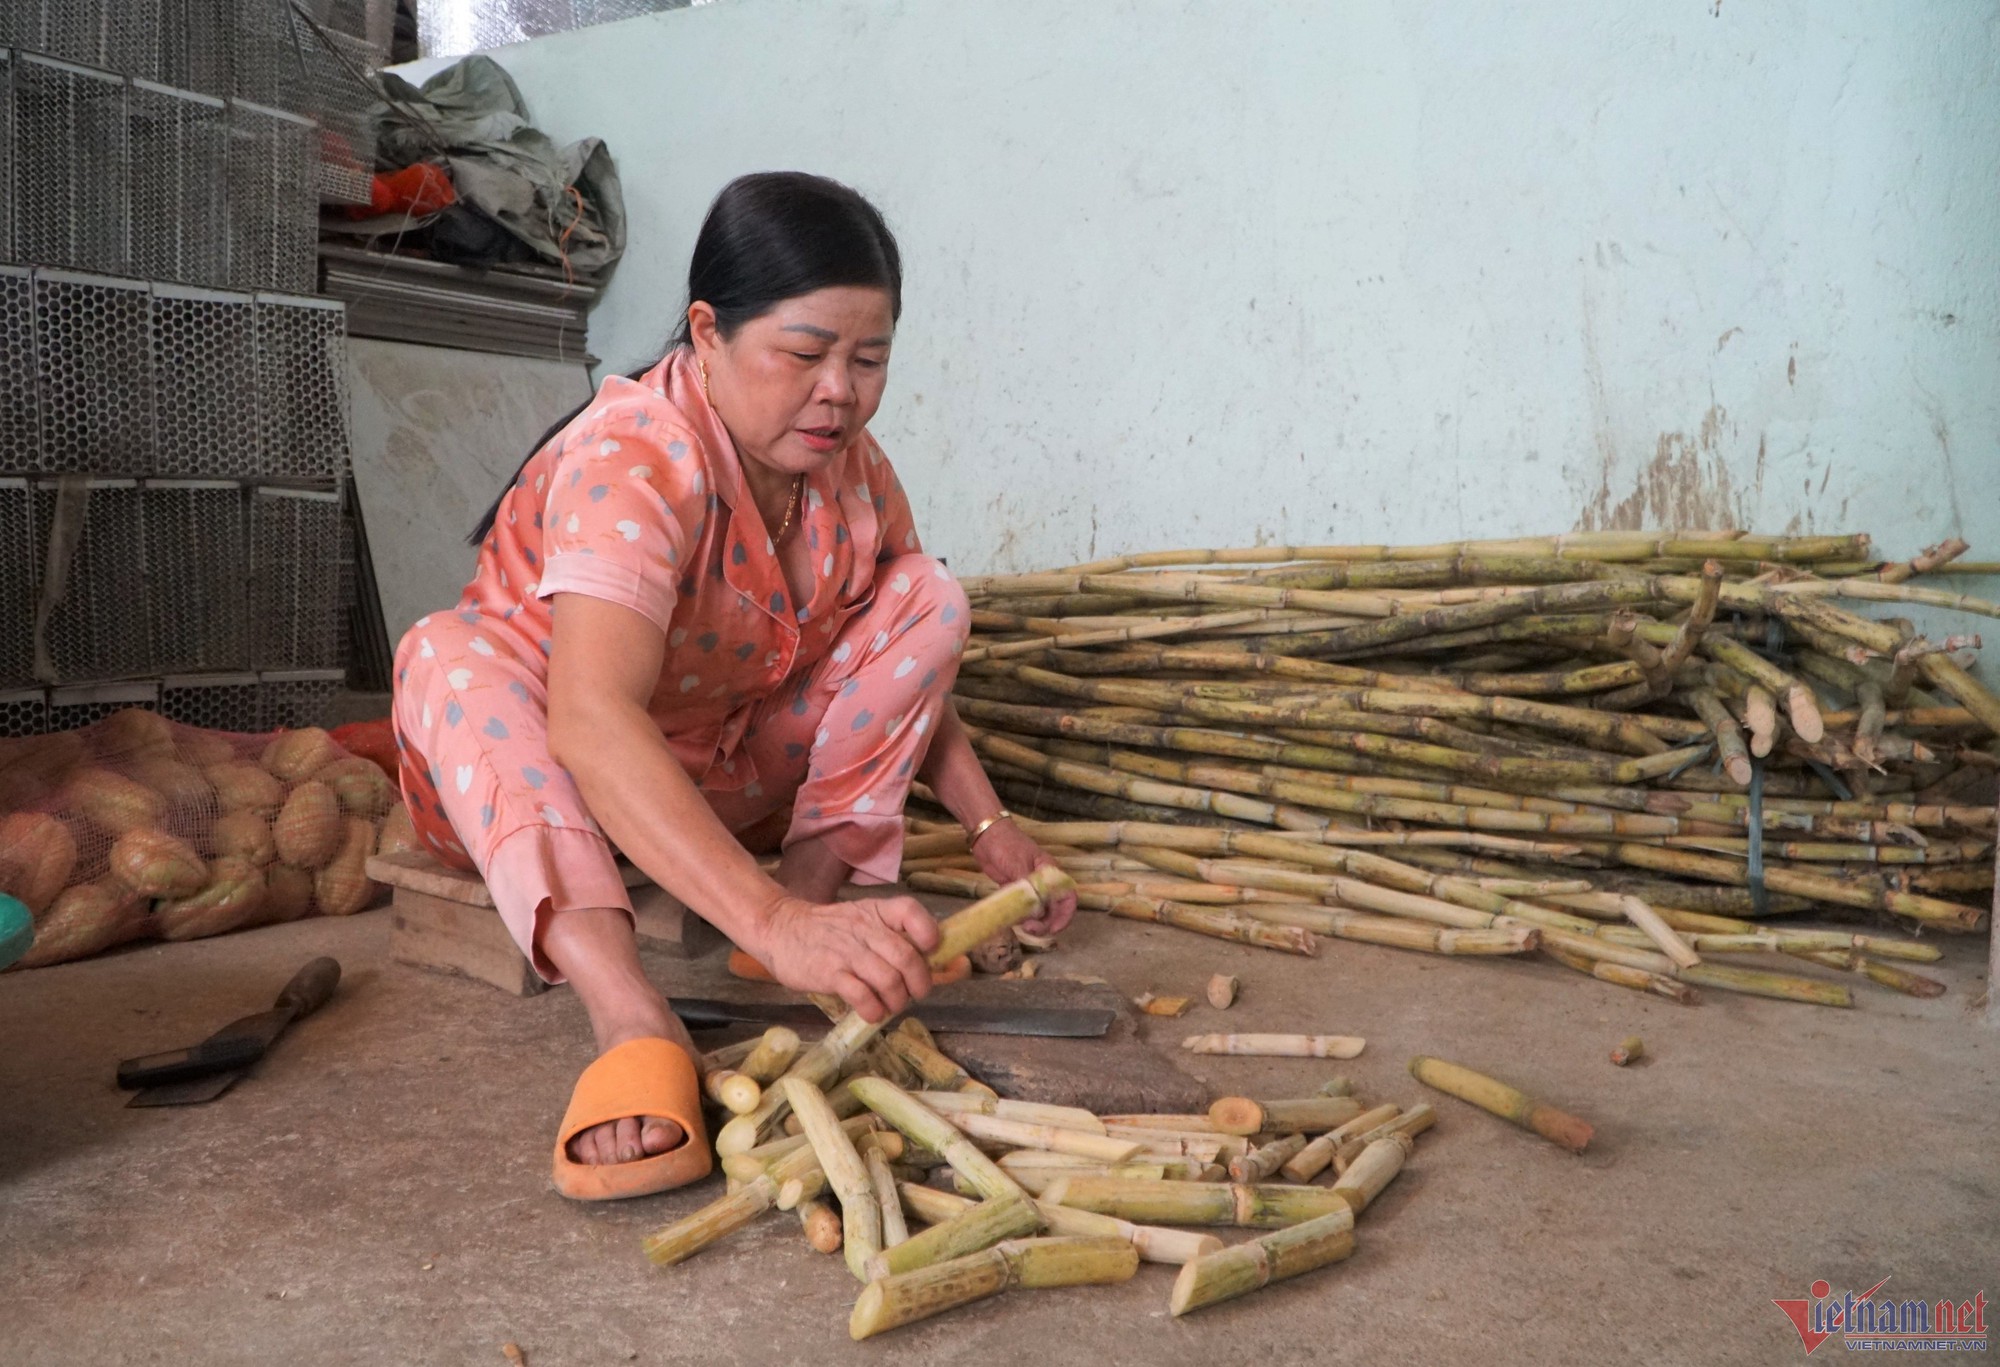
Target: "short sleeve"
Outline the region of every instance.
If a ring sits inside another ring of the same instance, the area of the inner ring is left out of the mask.
[[[922,547],[908,498],[892,466],[871,437],[867,472],[877,509],[881,534],[878,560],[922,551]]]
[[[701,498],[693,489],[679,490],[674,475],[701,462],[686,459],[693,438],[663,428],[655,417],[636,423],[630,416],[601,424],[574,437],[556,467],[544,507],[544,565],[536,593],[544,599],[565,591],[617,603],[639,611],[664,632],[669,632],[684,561],[693,543],[689,518]]]

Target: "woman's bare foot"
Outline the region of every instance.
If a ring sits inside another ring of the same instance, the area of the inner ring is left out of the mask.
[[[686,1030],[640,967],[634,933],[628,915],[617,909],[577,909],[548,918],[540,941],[545,954],[572,984],[589,1015],[599,1055],[636,1038],[664,1038],[682,1047],[699,1070],[700,1056]],[[572,1161],[588,1164],[625,1163],[666,1152],[685,1141],[681,1125],[664,1117],[638,1116],[601,1124],[574,1135],[566,1149]]]

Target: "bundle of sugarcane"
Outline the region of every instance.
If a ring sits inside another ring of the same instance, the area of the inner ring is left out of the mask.
[[[1914,583],[1964,552],[1954,541],[1900,565],[1873,560],[1866,537],[1617,532],[1442,546],[1272,547],[1134,555],[1051,573],[967,579],[975,631],[956,686],[957,712],[1005,798],[1076,879],[1083,907],[1302,955],[1328,936],[1466,957],[1540,956],[1602,980],[1688,1002],[1703,987],[1850,1006],[1844,982],[1789,970],[1806,961],[1921,996],[1943,985],[1900,964],[1937,960],[1939,950],[1901,931],[1978,929],[1991,898],[2000,704],[1963,662],[1977,636],[1921,637],[1906,619],[1866,617],[1843,603],[1879,603],[2000,617],[2000,605]],[[971,896],[988,889],[956,828],[913,821],[904,872],[916,887]],[[1890,921],[1889,933],[1767,920],[1808,911],[1854,913]]]
[[[812,1248],[841,1254],[863,1287],[849,1319],[852,1338],[863,1339],[1011,1289],[1124,1282],[1146,1261],[1176,1268],[1169,1306],[1176,1316],[1345,1258],[1353,1251],[1355,1221],[1394,1179],[1436,1117],[1430,1104],[1367,1106],[1344,1081],[1303,1098],[1224,1097],[1202,1115],[1097,1115],[1085,1109],[1014,1101],[972,1081],[918,1026],[906,1021],[886,1036],[891,1048],[848,1047],[831,1071],[846,1077],[829,1092],[796,1064],[773,1084],[797,1119],[798,1134],[723,1153],[728,1192],[645,1241],[649,1258],[665,1266],[695,1255],[774,1208],[794,1211]],[[945,947],[1035,908],[1014,888],[946,922]],[[755,1058],[799,1050],[796,1035],[777,1032],[706,1056],[705,1071],[756,1072]],[[1228,1248],[1212,1228],[1248,1230],[1248,1240]],[[843,1018],[826,1038],[846,1038]],[[913,1091],[883,1073],[900,1073]]]

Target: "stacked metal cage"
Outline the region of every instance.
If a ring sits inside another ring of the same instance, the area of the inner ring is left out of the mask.
[[[0,622],[0,737],[66,728],[135,702],[197,724],[244,731],[323,721],[343,677],[345,604],[352,587],[341,493],[348,466],[345,313],[338,301],[317,297],[317,208],[328,178],[322,109],[356,126],[353,72],[375,63],[370,51],[284,0],[3,0],[0,12],[0,230]],[[355,131],[341,135],[348,193],[364,195],[373,151]]]

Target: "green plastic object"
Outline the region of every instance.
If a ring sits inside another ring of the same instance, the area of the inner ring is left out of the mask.
[[[13,896],[0,893],[0,970],[10,966],[27,952],[34,942],[34,928],[33,919],[26,905]]]

